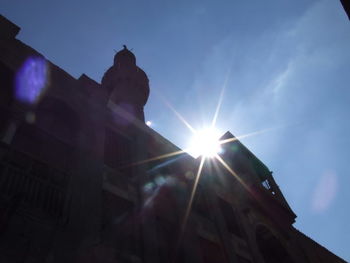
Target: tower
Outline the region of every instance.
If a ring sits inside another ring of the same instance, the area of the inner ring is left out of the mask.
[[[144,71],[136,65],[136,57],[124,44],[124,49],[116,53],[114,57],[114,64],[107,70],[102,79],[101,85],[108,91],[108,106],[114,111],[120,111],[126,117],[125,121],[128,123],[134,121],[134,118],[144,122],[144,113],[143,108],[147,101],[149,94],[149,81]]]

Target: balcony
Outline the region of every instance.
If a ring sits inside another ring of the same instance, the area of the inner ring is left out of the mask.
[[[5,211],[14,210],[20,210],[30,216],[37,218],[47,218],[56,220],[59,222],[65,221],[68,216],[67,202],[68,198],[66,189],[68,182],[68,178],[67,174],[54,168],[43,162],[17,150],[12,149],[8,145],[1,143],[0,146],[0,199],[4,206]]]

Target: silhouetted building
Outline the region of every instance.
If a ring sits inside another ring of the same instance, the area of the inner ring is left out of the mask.
[[[341,4],[342,2],[343,7],[347,14],[349,19],[350,19],[350,1],[348,0],[341,0]]]
[[[204,164],[200,178],[196,181],[201,159],[195,159],[185,153],[175,154],[181,150],[145,124],[143,108],[149,96],[149,83],[145,72],[137,66],[134,54],[125,47],[115,55],[113,66],[107,70],[100,84],[84,75],[77,80],[46,59],[36,51],[15,38],[20,29],[4,17],[0,17],[0,139],[0,262],[93,263],[122,262],[189,262],[193,263],[236,262],[246,263],[303,262],[345,262],[297,230],[293,226],[296,217],[281,193],[269,169],[228,131],[222,139],[227,140],[221,155],[222,160],[208,160]],[[195,186],[197,191],[191,195]]]

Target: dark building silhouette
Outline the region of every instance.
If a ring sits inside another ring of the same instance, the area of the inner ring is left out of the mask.
[[[170,154],[181,150],[145,124],[143,108],[149,95],[149,83],[145,72],[137,66],[134,54],[125,47],[115,55],[113,66],[105,72],[101,85],[83,74],[77,80],[49,61],[32,48],[16,39],[19,28],[4,17],[0,17],[0,192],[0,262],[90,263],[129,262],[196,262],[200,263],[231,262],[249,263],[334,262],[346,262],[292,227],[296,217],[278,187],[269,169],[228,131],[222,138],[227,141],[221,154],[222,162],[215,160],[206,161],[197,185],[197,174],[201,161],[186,154]],[[197,191],[191,195],[195,186]]]
[[[347,14],[349,19],[350,19],[350,1],[348,0],[341,0],[341,4],[342,2],[343,7]]]

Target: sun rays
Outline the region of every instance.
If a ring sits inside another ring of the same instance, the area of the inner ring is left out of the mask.
[[[205,157],[203,156],[202,155],[201,159],[195,178],[195,179],[191,192],[189,201],[187,204],[184,216],[181,223],[180,227],[180,231],[177,242],[175,250],[175,254],[174,259],[175,261],[177,251],[181,243],[186,227],[188,219],[189,216],[191,211],[193,202],[198,185],[200,177],[201,177],[203,166],[205,161]]]
[[[240,139],[258,135],[273,130],[271,129],[266,129],[249,133],[236,137],[220,139],[219,137],[219,133],[215,131],[217,121],[224,97],[224,93],[228,80],[226,78],[220,93],[211,124],[206,130],[196,130],[163,96],[161,99],[164,103],[189,130],[193,136],[198,151],[194,155],[191,151],[191,147],[183,150],[179,150],[150,158],[131,164],[132,165],[139,165],[168,158],[177,156],[185,153],[190,154],[196,158],[199,156],[198,167],[193,169],[197,170],[193,179],[193,183],[190,183],[191,187],[189,198],[185,208],[183,216],[181,220],[180,231],[177,239],[177,243],[174,252],[175,253],[174,258],[176,258],[177,252],[181,244],[192,208],[199,182],[205,168],[205,162],[211,159],[214,169],[219,171],[221,166],[240,183],[244,189],[251,193],[250,189],[242,179],[221,156],[220,157],[223,144],[231,143],[240,140]],[[205,145],[209,145],[207,149]]]

